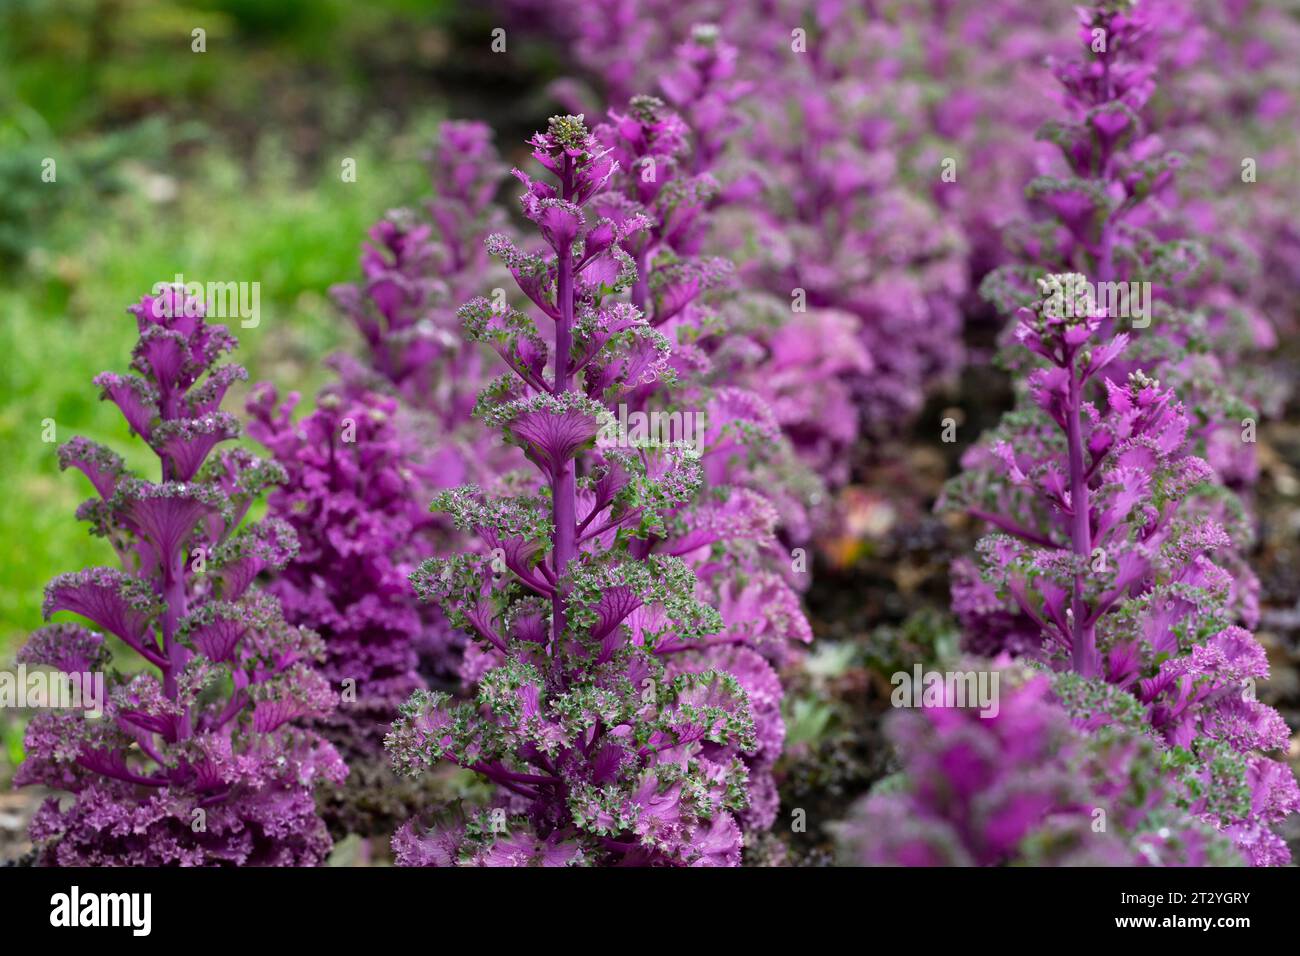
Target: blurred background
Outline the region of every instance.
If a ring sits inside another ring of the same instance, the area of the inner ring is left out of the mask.
[[[321,358],[354,345],[352,329],[328,300],[329,286],[355,280],[365,231],[390,207],[416,204],[428,192],[425,153],[437,122],[447,117],[489,121],[507,163],[523,164],[523,139],[558,106],[547,92],[553,80],[573,73],[553,39],[510,31],[510,57],[494,56],[485,40],[497,22],[486,3],[446,0],[0,0],[0,458],[8,480],[0,513],[0,661],[6,661],[41,619],[42,587],[55,574],[113,561],[110,549],[72,516],[86,492],[84,480],[58,471],[57,444],[79,434],[112,446],[139,467],[147,464],[113,406],[100,402],[92,378],[102,370],[124,371],[136,334],[125,308],[160,282],[182,273],[187,281],[260,282],[259,327],[234,330],[242,342],[234,358],[251,376],[311,396],[328,375]],[[1005,378],[974,362],[954,388],[931,399],[916,428],[894,438],[841,494],[842,534],[822,542],[809,605],[817,640],[786,713],[791,767],[783,797],[823,819],[836,819],[839,803],[885,772],[879,725],[889,690],[885,676],[906,661],[950,655],[959,639],[947,609],[950,556],[969,552],[973,534],[947,526],[929,510],[962,447],[940,443],[931,423],[954,413],[973,438],[1011,403]],[[1276,667],[1268,696],[1295,726],[1300,716],[1300,408],[1296,398],[1262,433],[1261,544],[1253,558],[1265,585],[1264,640]],[[22,754],[20,724],[0,713],[0,820],[24,798],[8,793],[8,779]],[[997,327],[970,323],[968,347],[990,348]],[[1294,362],[1297,339],[1284,335],[1284,362]],[[43,182],[40,170],[54,159],[57,181]],[[204,30],[206,52],[193,51],[195,28]],[[339,175],[347,159],[355,160],[355,182]],[[48,419],[55,423],[54,441],[42,440]],[[242,408],[242,390],[226,406]],[[1052,4],[1067,20],[1069,3]]]

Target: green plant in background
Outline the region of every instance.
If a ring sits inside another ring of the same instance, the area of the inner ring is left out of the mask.
[[[0,98],[21,102],[39,113],[55,135],[62,137],[160,112],[183,116],[198,113],[223,117],[223,126],[261,126],[275,109],[295,106],[278,98],[301,100],[304,84],[317,91],[319,107],[328,98],[355,98],[383,90],[386,77],[379,60],[419,67],[421,55],[440,46],[428,37],[454,27],[459,5],[447,0],[281,0],[7,0],[0,8]],[[195,30],[202,30],[202,44],[196,43]]]

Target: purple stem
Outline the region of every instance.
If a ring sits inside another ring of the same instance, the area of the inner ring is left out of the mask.
[[[127,770],[119,770],[108,767],[90,767],[78,759],[78,763],[97,773],[125,782],[156,787],[166,787],[170,781],[164,778],[142,776]]]
[[[1072,539],[1073,553],[1085,564],[1091,555],[1092,537],[1090,518],[1089,491],[1086,478],[1080,410],[1082,401],[1080,380],[1075,368],[1075,356],[1071,355],[1068,367],[1070,378],[1066,412],[1068,453],[1071,485]],[[1089,622],[1084,599],[1084,574],[1080,569],[1074,576],[1072,602],[1072,663],[1075,670],[1087,677],[1097,676],[1098,670],[1094,625]]]
[[[631,290],[631,303],[645,316],[649,317],[649,298],[647,269],[649,250],[645,249],[635,259],[637,276]]]
[[[977,508],[969,508],[969,514],[977,519],[986,521],[1003,531],[1016,536],[1028,542],[1050,548],[1060,547],[1047,536],[1026,527],[1011,519]]]
[[[570,458],[560,466],[553,481],[552,500],[554,530],[553,539],[553,562],[557,578],[562,577],[570,560],[576,556],[576,475],[574,459]],[[572,346],[572,329],[575,321],[573,287],[574,281],[571,247],[559,250],[557,258],[557,310],[554,373],[554,392],[560,396],[570,388],[570,354]],[[566,597],[558,587],[552,596],[553,640],[557,648],[566,626]],[[571,201],[574,193],[570,158],[566,153],[561,178],[563,200]]]

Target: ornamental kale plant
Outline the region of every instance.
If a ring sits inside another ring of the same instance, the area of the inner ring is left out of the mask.
[[[421,449],[411,447],[414,430],[402,427],[397,399],[360,389],[330,388],[318,398],[316,410],[295,424],[290,418],[298,396],[278,404],[275,390],[265,383],[257,388],[248,407],[255,419],[248,430],[284,464],[289,479],[270,496],[271,507],[297,534],[302,548],[270,585],[291,621],[309,622],[325,642],[324,676],[345,699],[339,708],[324,717],[321,726],[349,760],[382,753],[382,739],[397,705],[425,683],[420,674],[419,637],[425,635],[425,645],[449,632],[442,617],[411,596],[407,577],[414,568],[413,543],[429,537],[430,517],[417,503],[428,489],[415,472]]]
[[[735,254],[747,299],[766,303],[747,314],[770,319],[752,328],[756,362],[732,370],[767,401],[796,448],[833,486],[848,481],[848,463],[859,434],[894,434],[920,410],[927,386],[952,375],[962,358],[960,300],[966,291],[962,236],[934,213],[928,191],[905,188],[896,157],[916,120],[891,104],[912,104],[899,79],[901,35],[878,10],[830,4],[773,3],[758,18],[744,4],[610,1],[556,5],[547,26],[569,37],[581,61],[618,97],[657,82],[665,98],[698,128],[711,123],[726,134],[726,149],[717,150],[716,172],[731,206],[717,232],[716,247]],[[814,379],[826,393],[826,406],[807,403],[802,388]]]
[[[394,210],[372,228],[361,262],[363,283],[336,285],[330,293],[361,335],[367,351],[364,364],[338,358],[344,380],[363,382],[375,389],[376,379],[389,384],[410,408],[433,414],[449,439],[470,422],[477,393],[489,374],[483,364],[486,354],[461,338],[456,309],[496,277],[492,262],[480,244],[483,234],[506,231],[506,216],[494,201],[506,172],[493,145],[491,129],[481,122],[442,122],[428,162],[435,195],[424,203],[423,216],[410,209]],[[463,467],[471,467],[478,449],[462,449]],[[451,474],[443,487],[453,487],[471,476]]]
[[[944,504],[964,508],[996,529],[980,543],[980,568],[964,562],[954,569],[954,607],[967,630],[967,646],[986,654],[1011,650],[1096,686],[1108,685],[1131,695],[1145,717],[1146,733],[1163,746],[1161,761],[1195,781],[1177,800],[1189,815],[1224,833],[1252,865],[1285,864],[1290,854],[1272,828],[1300,806],[1300,790],[1285,763],[1268,755],[1285,749],[1290,734],[1279,713],[1255,700],[1254,682],[1268,677],[1267,657],[1246,629],[1254,617],[1254,580],[1233,545],[1243,528],[1240,505],[1220,484],[1221,473],[1203,455],[1226,392],[1211,356],[1197,357],[1209,336],[1198,315],[1181,307],[1176,278],[1186,242],[1162,242],[1144,204],[1169,186],[1176,161],[1139,136],[1136,112],[1150,92],[1150,65],[1136,55],[1147,35],[1146,23],[1125,4],[1106,3],[1081,14],[1087,41],[1103,35],[1107,43],[1084,62],[1059,63],[1055,71],[1073,98],[1089,105],[1081,122],[1053,124],[1045,132],[1069,158],[1074,178],[1037,180],[1029,190],[1055,213],[1036,234],[1049,261],[1084,262],[1098,283],[1137,276],[1160,285],[1159,337],[1111,303],[1099,304],[1081,274],[1049,274],[1038,283],[1046,298],[1017,312],[1015,335],[1023,358],[1010,363],[1026,374],[1015,412],[962,460],[967,472],[950,484]]]
[[[734,385],[716,383],[715,346],[732,332],[716,305],[728,295],[729,263],[698,254],[712,223],[709,205],[718,190],[711,175],[698,171],[699,140],[682,118],[655,97],[634,97],[626,112],[615,111],[592,132],[618,164],[605,189],[590,201],[593,211],[615,223],[644,220],[646,226],[620,243],[636,265],[638,278],[628,290],[628,300],[672,346],[663,372],[619,396],[619,418],[655,415],[667,420],[665,441],[688,440],[699,454],[705,485],[690,501],[663,509],[664,526],[635,544],[639,555],[664,554],[682,558],[697,574],[700,598],[721,611],[725,635],[716,646],[695,650],[680,666],[718,666],[735,675],[751,699],[758,747],[747,755],[749,802],[740,819],[747,829],[765,829],[774,821],[778,802],[772,770],[784,743],[780,680],[774,668],[791,660],[790,643],[811,640],[811,632],[789,579],[801,584],[806,575],[790,575],[788,555],[777,542],[778,500],[790,518],[781,530],[793,538],[807,534],[806,497],[785,481],[799,470],[794,455],[761,397]],[[500,650],[474,645],[467,650],[461,676],[471,689],[487,669],[505,663]]]
[[[628,300],[672,346],[663,374],[624,393],[618,403],[620,418],[657,415],[668,420],[664,440],[689,440],[699,455],[705,484],[689,502],[664,509],[664,527],[636,544],[640,553],[680,556],[698,575],[701,599],[721,611],[726,635],[718,645],[691,654],[691,668],[714,664],[737,676],[753,704],[758,749],[745,755],[750,800],[740,819],[747,829],[766,829],[775,819],[778,801],[772,770],[784,742],[780,679],[774,669],[792,660],[791,643],[811,641],[811,631],[791,583],[802,585],[808,576],[790,573],[791,562],[777,540],[778,531],[796,541],[808,534],[807,495],[787,479],[800,473],[795,457],[762,397],[726,382],[713,361],[719,343],[733,336],[720,305],[728,304],[729,262],[699,254],[711,226],[717,183],[698,161],[700,140],[680,116],[655,97],[640,96],[592,132],[619,165],[605,190],[592,198],[592,209],[616,224],[644,218],[646,227],[620,244],[637,265],[638,280],[628,289]],[[487,667],[504,663],[498,650],[469,648],[462,674],[472,687]],[[739,635],[746,635],[747,647],[734,646]]]
[[[1098,294],[1113,300],[1108,318],[1120,330],[1134,330],[1128,368],[1141,367],[1176,389],[1193,410],[1195,434],[1220,479],[1239,488],[1254,481],[1254,443],[1242,440],[1242,419],[1256,416],[1247,402],[1269,398],[1267,391],[1237,370],[1276,343],[1270,324],[1221,280],[1204,237],[1217,231],[1215,216],[1179,203],[1176,173],[1189,162],[1141,118],[1156,90],[1155,77],[1160,60],[1155,17],[1145,6],[1117,0],[1080,11],[1080,38],[1090,53],[1083,59],[1058,59],[1052,69],[1061,87],[1065,118],[1044,123],[1038,137],[1057,146],[1067,168],[1064,175],[1043,175],[1030,182],[1025,194],[1044,219],[1014,225],[1008,232],[1009,247],[1021,262],[997,269],[985,282],[982,291],[1006,313],[1043,295],[1035,283],[1047,274],[1080,273],[1097,286]]]
[[[959,612],[1009,605],[1030,621],[1037,647],[1025,648],[1050,666],[1125,689],[1145,708],[1150,733],[1166,745],[1175,760],[1198,768],[1204,795],[1194,814],[1226,832],[1254,865],[1286,863],[1290,853],[1271,827],[1300,807],[1300,790],[1285,763],[1266,755],[1286,748],[1290,733],[1278,712],[1254,699],[1254,682],[1269,676],[1265,652],[1236,621],[1231,600],[1237,582],[1215,560],[1232,542],[1213,510],[1197,507],[1200,496],[1217,496],[1210,464],[1192,453],[1190,416],[1175,392],[1137,370],[1120,379],[1105,373],[1121,363],[1128,333],[1102,339],[1100,316],[1058,317],[1042,312],[1022,311],[1016,335],[1026,348],[1048,361],[1028,378],[1029,407],[1010,415],[990,453],[1001,462],[1010,509],[986,513],[997,531],[981,541],[981,583],[957,594]],[[1022,524],[1024,514],[1041,520]]]
[[[1160,137],[1143,130],[1138,112],[1153,93],[1152,21],[1126,4],[1104,4],[1082,14],[1081,38],[1090,54],[1083,60],[1060,61],[1054,66],[1072,118],[1047,124],[1039,134],[1059,146],[1070,170],[1065,177],[1039,177],[1026,192],[1049,215],[1035,223],[1018,225],[1012,232],[1023,263],[1001,267],[984,282],[984,293],[1008,313],[1020,306],[1041,307],[1045,291],[1059,315],[1097,315],[1102,341],[1122,334],[1125,342],[1108,374],[1117,381],[1141,369],[1175,390],[1186,405],[1191,446],[1212,465],[1217,480],[1239,484],[1254,472],[1254,445],[1247,427],[1254,413],[1239,399],[1228,372],[1268,340],[1240,334],[1243,311],[1221,308],[1224,301],[1196,277],[1205,254],[1201,244],[1170,225],[1168,210],[1177,208],[1174,173],[1182,158],[1162,149]],[[964,475],[949,488],[948,501],[1006,530],[1017,527],[1046,535],[1049,519],[1001,479],[1006,473],[998,448],[1019,446],[1018,437],[1029,424],[1013,416],[1004,432],[978,444],[963,456]],[[966,627],[970,647],[980,653],[1030,650],[1039,643],[1035,624],[997,605],[966,561],[954,566],[956,608]],[[1240,553],[1253,534],[1238,498],[1206,485],[1189,506],[1222,525],[1232,540],[1219,547],[1216,561],[1232,572],[1229,600],[1233,611],[1248,628],[1257,623],[1258,583]],[[1023,376],[1029,376],[1031,352],[1012,347],[1006,362]],[[1103,292],[1108,300],[1098,313],[1096,298]],[[1146,315],[1137,314],[1139,296],[1146,301]]]
[[[117,551],[122,568],[97,567],[58,576],[46,587],[45,616],[65,610],[90,622],[98,631],[68,620],[35,631],[19,659],[67,672],[103,672],[112,655],[104,634],[118,638],[138,659],[130,671],[111,671],[102,718],[83,709],[40,713],[29,724],[18,785],[38,784],[73,795],[70,803],[51,796],[34,816],[29,830],[44,862],[59,865],[315,865],[332,847],[312,797],[317,783],[342,780],[346,770],[333,747],[297,722],[325,717],[336,699],[313,665],[323,649],[314,632],[285,623],[278,600],[252,585],[261,571],[283,567],[298,547],[291,527],[273,518],[245,524],[246,513],[265,487],[285,478],[283,470],[238,448],[213,451],[239,434],[238,421],[219,407],[230,384],[247,377],[241,366],[218,363],[237,343],[224,327],[207,323],[201,303],[176,286],[131,306],[140,334],[129,376],[105,372],[94,380],[159,459],[160,481],[136,477],[112,450],[78,437],[59,448],[60,466],[81,469],[98,493],[77,511]]]
[[[619,297],[639,284],[635,259],[627,250],[652,223],[645,214],[588,217],[619,168],[610,150],[586,129],[581,116],[564,116],[530,140],[534,158],[555,178],[552,184],[521,173],[524,215],[538,227],[550,253],[524,253],[502,235],[490,236],[487,247],[505,262],[519,287],[552,325],[545,336],[530,315],[474,298],[461,309],[470,339],[490,343],[511,369],[480,395],[479,414],[521,449],[541,475],[540,485],[520,476],[493,493],[471,486],[443,493],[434,505],[482,540],[482,552],[427,560],[413,577],[416,589],[489,650],[473,702],[455,703],[446,692],[416,692],[387,740],[396,768],[412,775],[444,759],[476,771],[496,786],[497,795],[489,809],[450,811],[431,821],[410,821],[393,840],[400,864],[491,864],[737,865],[742,837],[736,816],[748,803],[746,756],[758,749],[754,711],[772,707],[780,686],[769,686],[767,699],[751,700],[741,680],[706,651],[744,648],[756,635],[726,630],[719,611],[700,600],[701,581],[679,554],[653,550],[652,542],[679,534],[672,512],[695,498],[703,478],[698,447],[685,441],[629,442],[619,434],[612,408],[637,389],[669,375],[673,345],[636,306]]]

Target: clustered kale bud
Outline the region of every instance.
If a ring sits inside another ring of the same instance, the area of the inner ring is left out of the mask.
[[[578,116],[561,116],[530,141],[534,157],[555,182],[538,181],[521,172],[523,213],[539,230],[549,253],[526,253],[498,234],[487,243],[550,326],[544,335],[532,315],[475,298],[462,307],[468,337],[491,345],[511,369],[480,395],[480,415],[522,450],[540,474],[540,483],[520,475],[487,492],[471,485],[439,496],[434,505],[482,540],[477,552],[427,560],[412,578],[418,591],[474,637],[487,654],[473,702],[456,702],[446,693],[418,692],[405,706],[387,742],[396,768],[412,774],[445,760],[476,771],[496,786],[496,795],[488,808],[451,808],[435,819],[412,821],[393,838],[398,861],[410,865],[499,864],[736,865],[742,856],[739,814],[749,803],[745,757],[758,749],[754,710],[770,708],[780,685],[768,683],[768,699],[753,700],[744,686],[764,683],[719,666],[731,650],[739,670],[764,663],[738,654],[755,636],[725,629],[723,615],[700,599],[701,580],[681,555],[695,547],[655,548],[680,533],[672,511],[695,499],[704,478],[699,449],[687,441],[624,441],[612,410],[636,390],[668,375],[674,345],[624,294],[638,285],[639,272],[631,252],[653,220],[638,210],[619,218],[598,214],[618,163]]]
[[[963,359],[960,302],[967,286],[964,237],[938,213],[929,189],[909,183],[903,167],[915,149],[915,134],[896,106],[917,106],[918,93],[897,77],[910,37],[876,5],[771,3],[759,17],[746,5],[710,0],[685,5],[671,0],[596,0],[552,3],[546,28],[563,36],[583,64],[618,98],[656,84],[666,100],[700,131],[701,155],[720,180],[728,211],[714,238],[715,248],[736,256],[743,291],[737,302],[747,334],[728,350],[728,374],[762,396],[804,461],[835,487],[850,480],[849,461],[861,438],[897,435],[921,410],[927,389],[953,376]],[[806,382],[818,382],[819,402],[806,401]]]
[[[140,334],[129,376],[106,372],[94,380],[161,462],[159,482],[132,475],[116,452],[79,437],[59,448],[60,466],[81,469],[98,493],[77,514],[113,546],[122,564],[59,575],[47,586],[43,613],[70,612],[98,630],[68,620],[38,629],[19,659],[70,674],[103,674],[112,656],[105,635],[115,637],[139,659],[129,670],[108,673],[101,717],[84,695],[80,709],[41,712],[27,726],[26,757],[15,782],[69,792],[72,800],[49,797],[32,820],[30,832],[44,862],[61,865],[312,865],[322,862],[332,844],[316,811],[313,789],[321,782],[342,780],[346,770],[332,745],[298,724],[328,715],[336,699],[313,665],[323,650],[315,632],[285,623],[278,600],[253,585],[260,572],[282,568],[298,548],[292,528],[275,518],[246,523],[247,511],[267,486],[284,479],[283,470],[238,448],[213,451],[239,434],[237,419],[219,407],[230,384],[247,377],[241,366],[217,363],[237,343],[224,327],[206,322],[201,303],[176,286],[131,306]]]

